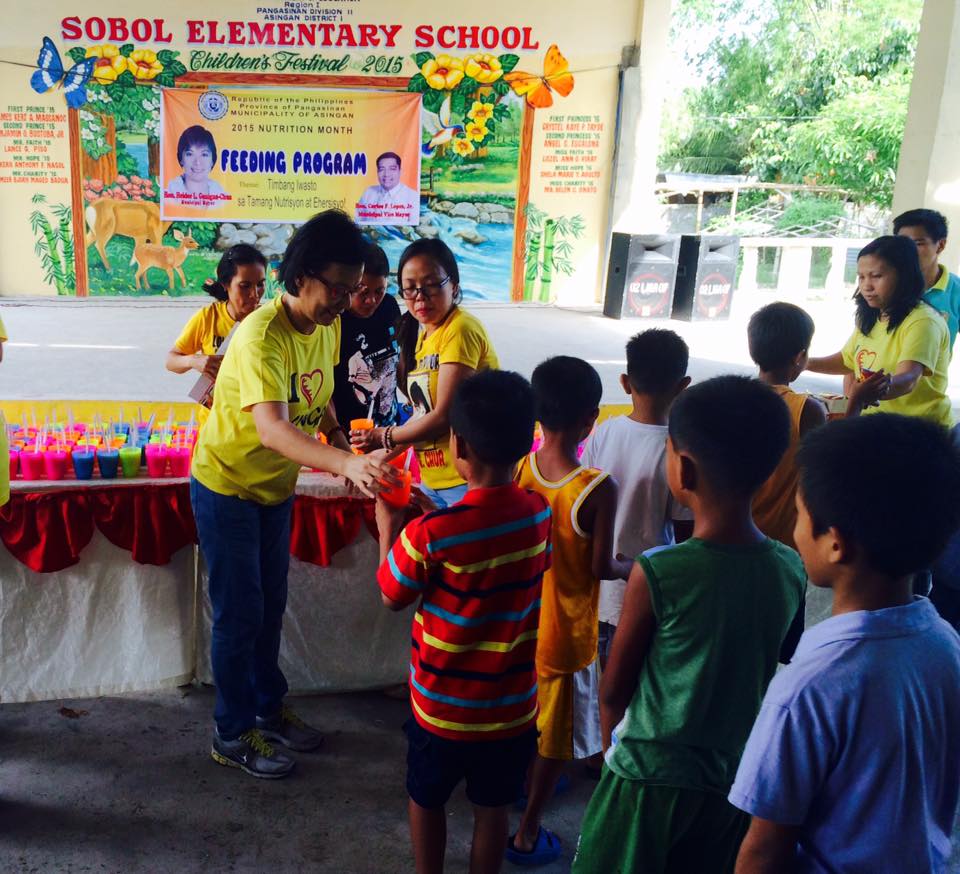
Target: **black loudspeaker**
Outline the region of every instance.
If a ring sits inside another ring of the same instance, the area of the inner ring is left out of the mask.
[[[736,279],[739,237],[684,235],[681,240],[676,286],[672,314],[672,318],[690,321],[709,320],[724,320],[729,318]]]
[[[603,310],[604,315],[613,318],[669,318],[676,280],[680,240],[679,235],[632,235],[615,232],[612,237]]]

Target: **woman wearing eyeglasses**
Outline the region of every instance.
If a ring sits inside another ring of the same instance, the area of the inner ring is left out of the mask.
[[[334,372],[335,384],[333,398],[338,421],[345,432],[349,430],[351,420],[367,418],[372,405],[371,417],[377,426],[393,425],[397,415],[396,374],[399,355],[396,333],[400,312],[396,299],[386,294],[390,270],[387,256],[379,246],[370,243],[365,256],[361,290],[351,297],[348,309],[341,314],[341,356]]]
[[[323,737],[282,705],[288,687],[277,661],[286,600],[292,501],[301,465],[344,476],[368,497],[397,480],[394,469],[383,461],[383,454],[353,456],[330,411],[334,367],[340,355],[340,316],[361,282],[366,245],[358,227],[342,212],[332,210],[317,214],[293,235],[278,272],[286,293],[247,316],[235,332],[218,373],[212,410],[199,438],[192,466],[191,499],[201,548],[207,565],[213,617],[211,659],[216,688],[215,727],[212,748],[213,760],[259,777],[282,778],[293,768],[294,760],[273,747],[274,742],[304,752],[319,747]],[[317,430],[331,433],[331,446],[315,440]]]
[[[408,308],[401,320],[398,336],[400,355],[398,366],[398,385],[414,403],[415,416],[403,425],[377,428],[370,432],[352,432],[351,441],[366,451],[381,446],[389,450],[406,443],[415,445],[421,472],[421,489],[440,509],[460,501],[466,492],[466,484],[456,471],[450,449],[448,412],[457,385],[477,371],[499,367],[497,356],[482,324],[472,315],[460,308],[459,272],[455,257],[447,245],[438,239],[421,239],[408,246],[401,255],[398,267],[399,294]]]

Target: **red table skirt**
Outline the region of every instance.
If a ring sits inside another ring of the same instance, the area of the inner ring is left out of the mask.
[[[82,488],[12,494],[9,504],[0,509],[0,540],[17,559],[35,572],[57,572],[78,563],[96,528],[115,546],[130,551],[135,562],[156,565],[168,564],[173,554],[198,539],[186,481],[175,484],[117,488]],[[317,498],[297,495],[292,515],[291,554],[303,561],[326,567],[338,551],[353,543],[363,525],[375,540],[377,536],[373,501],[343,497]]]

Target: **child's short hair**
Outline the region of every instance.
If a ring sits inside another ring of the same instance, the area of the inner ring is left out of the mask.
[[[796,455],[800,472],[799,489],[817,535],[835,527],[858,546],[873,569],[896,578],[925,568],[941,554],[949,538],[960,528],[960,453],[946,429],[926,420],[884,413],[835,421],[806,435]]]
[[[596,370],[584,360],[569,356],[555,356],[544,361],[535,368],[531,381],[535,402],[535,415],[543,428],[553,431],[560,431],[580,425],[584,418],[598,409],[602,395],[602,382]]]
[[[672,408],[669,420],[669,434],[676,450],[690,453],[712,486],[746,497],[757,491],[773,472],[788,447],[790,436],[790,416],[786,405],[772,389],[755,379],[743,376],[728,375],[713,378],[697,384],[680,395]]]
[[[450,413],[450,424],[453,432],[464,439],[478,458],[484,463],[494,465],[516,463],[531,450],[535,425],[533,392],[526,379],[514,372],[499,370],[486,370],[464,380],[456,389]]]
[[[626,345],[627,375],[634,390],[640,394],[662,395],[675,389],[686,374],[689,362],[689,349],[684,340],[674,332],[666,329],[650,329],[633,336]]]
[[[390,276],[389,262],[386,254],[380,246],[374,243],[369,243],[366,247],[364,257],[364,275],[380,278]]]
[[[922,227],[932,241],[937,242],[948,237],[948,226],[946,218],[938,211],[930,209],[920,208],[904,212],[895,218],[893,224],[893,233],[898,235],[903,227]]]
[[[814,333],[814,321],[806,311],[795,305],[784,302],[774,302],[763,307],[751,316],[748,326],[748,343],[750,356],[762,371],[770,371],[786,366],[801,353],[808,350]]]

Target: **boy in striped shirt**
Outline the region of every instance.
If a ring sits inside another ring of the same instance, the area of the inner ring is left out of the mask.
[[[470,873],[499,872],[507,840],[507,807],[521,795],[525,771],[536,749],[537,681],[535,663],[542,577],[550,562],[550,509],[545,499],[513,484],[516,463],[531,449],[534,428],[533,395],[525,378],[506,371],[484,371],[459,384],[451,409],[451,446],[458,472],[468,483],[468,492],[461,502],[417,518],[405,527],[395,542],[384,503],[378,500],[382,563],[377,576],[385,605],[396,611],[420,600],[414,617],[410,681],[412,716],[404,727],[409,741],[407,783],[411,832],[418,874],[442,871],[446,834],[445,802],[463,778],[475,817]]]

